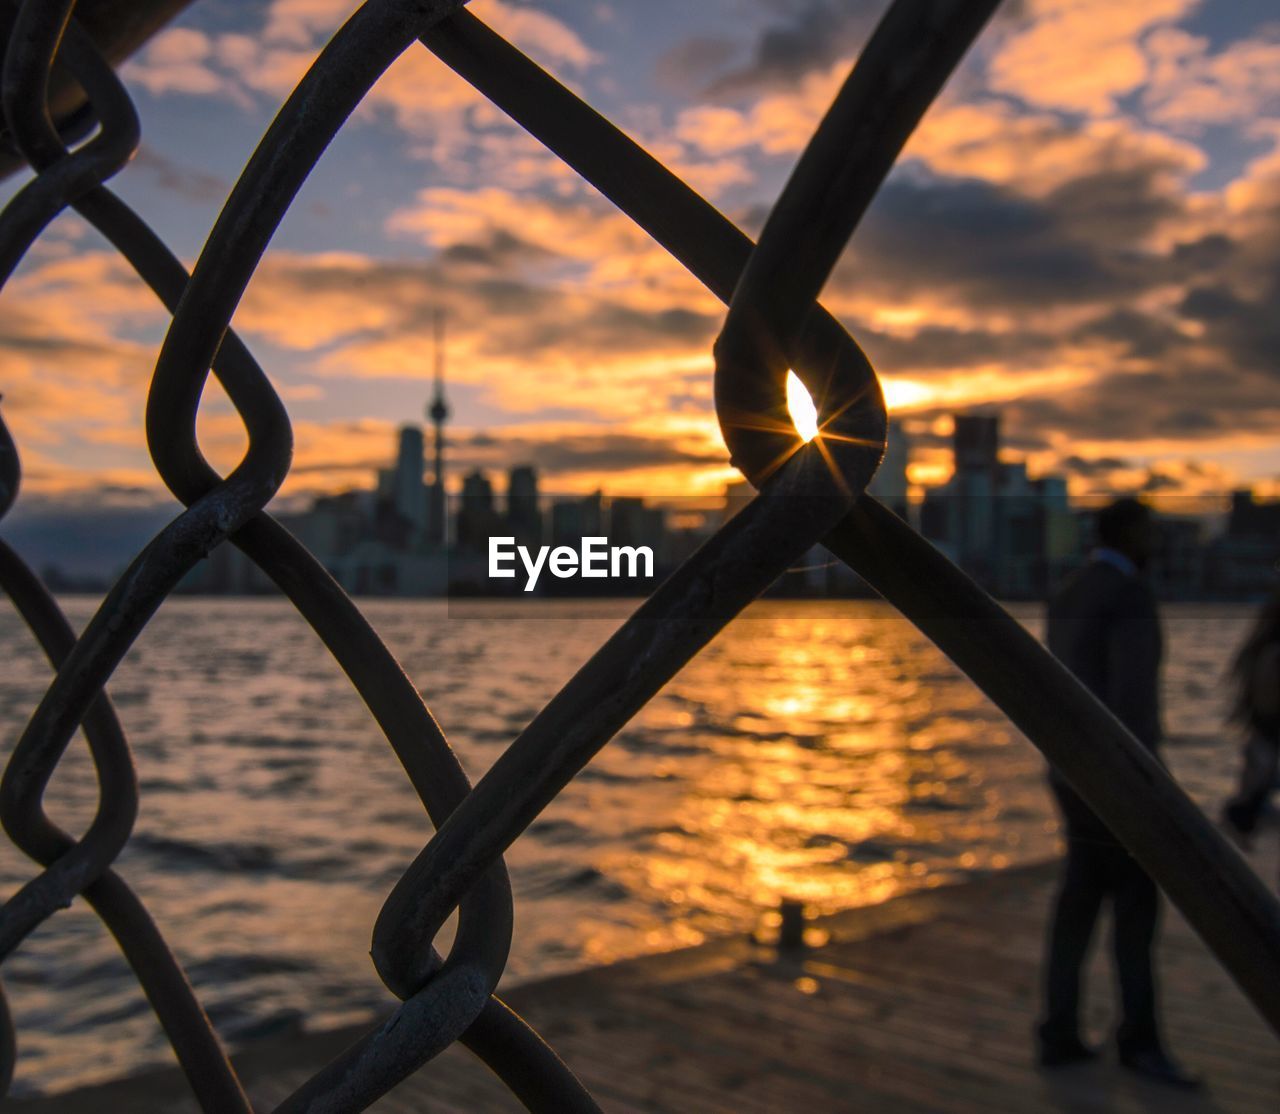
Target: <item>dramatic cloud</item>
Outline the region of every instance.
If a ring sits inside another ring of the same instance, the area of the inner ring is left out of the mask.
[[[165,31],[147,46],[140,61],[132,62],[125,68],[125,78],[158,95],[167,93],[235,95],[236,91],[214,67],[215,44],[210,36],[197,30],[179,27]]]
[[[783,18],[766,26],[759,36],[745,65],[731,69],[707,82],[707,95],[712,98],[730,98],[791,86],[817,71],[824,70],[857,54],[885,6],[875,0],[856,0],[852,2],[833,0],[785,0],[781,4]]]
[[[1146,44],[1151,63],[1150,79],[1142,94],[1143,107],[1151,119],[1179,131],[1198,136],[1209,126],[1250,122],[1273,117],[1280,111],[1280,25],[1262,30],[1256,40],[1233,43],[1218,51],[1211,50],[1208,40],[1168,26],[1150,35]]]
[[[822,294],[878,368],[901,427],[913,434],[915,479],[945,478],[948,413],[984,402],[1002,409],[1009,446],[1037,469],[1062,469],[1076,486],[1198,491],[1280,474],[1274,439],[1280,315],[1280,23],[1254,25],[1224,0],[1029,0],[1005,6],[930,111]],[[711,348],[724,308],[660,247],[425,50],[413,46],[378,84],[315,173],[234,317],[292,411],[298,445],[288,495],[363,483],[389,456],[398,421],[419,414],[432,367],[434,314],[446,311],[456,466],[498,469],[529,459],[570,489],[711,490],[730,477],[711,405]],[[888,0],[714,0],[700,7],[595,7],[478,0],[470,9],[577,89],[749,231],[755,232]],[[31,490],[79,492],[100,481],[158,491],[140,434],[146,386],[167,321],[154,299],[76,219],[59,220],[0,299],[6,416],[18,434]],[[147,144],[121,186],[193,254],[243,155],[355,0],[277,0],[215,19],[198,5],[124,69],[148,122]],[[240,422],[212,386],[202,406],[201,445],[226,468],[244,448]]]
[[[686,394],[688,378],[704,379],[710,366],[710,344],[720,321],[707,294],[696,310],[653,293],[637,298],[628,286],[615,298],[606,282],[599,291],[570,279],[554,284],[490,268],[491,261],[530,258],[538,268],[546,257],[574,263],[484,231],[475,242],[453,241],[433,262],[376,261],[361,257],[272,254],[258,275],[235,321],[248,337],[312,353],[311,370],[328,377],[374,377],[423,380],[431,376],[435,312],[448,313],[450,380],[483,386],[487,396],[511,411],[537,411],[554,398],[556,405],[608,418],[622,414],[658,389],[666,399]]]
[[[991,63],[991,85],[998,91],[1015,95],[1031,105],[1103,116],[1115,110],[1118,99],[1139,89],[1149,78],[1153,64],[1144,44],[1144,37],[1154,29],[1171,24],[1197,7],[1198,0],[1129,0],[1120,6],[1109,0],[1025,0],[1025,23],[1014,30]]]
[[[273,0],[260,27],[252,31],[202,32],[180,26],[164,31],[124,68],[126,79],[155,93],[213,94],[247,107],[264,98],[274,103],[286,97],[306,72],[331,34],[357,8],[350,0]],[[460,141],[465,126],[458,113],[483,105],[483,99],[420,46],[408,48],[376,85],[357,114],[368,117],[387,112],[401,128],[420,139],[432,136],[438,143],[446,132],[454,142]],[[468,9],[543,64],[576,72],[592,67],[600,58],[566,23],[542,11],[503,0],[473,0]]]

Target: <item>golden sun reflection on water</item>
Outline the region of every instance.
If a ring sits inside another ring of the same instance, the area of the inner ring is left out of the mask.
[[[640,719],[638,732],[658,731],[677,748],[681,776],[646,853],[610,859],[604,870],[668,910],[674,930],[666,946],[688,943],[695,936],[761,924],[783,899],[801,900],[813,915],[880,902],[908,889],[946,882],[960,869],[1006,866],[1025,838],[1024,824],[1003,822],[1024,807],[1039,826],[1041,808],[1019,798],[1043,794],[1039,759],[931,645],[905,622],[872,604],[857,612],[833,615],[821,606],[795,605],[765,621],[746,619],[723,633],[705,657],[690,664]],[[595,959],[613,958],[614,933],[595,932],[586,946]],[[1001,793],[987,792],[985,770],[1001,763]],[[655,924],[648,937],[656,944],[663,931]]]

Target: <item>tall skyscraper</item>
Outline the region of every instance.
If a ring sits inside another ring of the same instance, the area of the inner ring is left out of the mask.
[[[955,471],[959,474],[972,475],[976,473],[984,473],[994,481],[999,472],[1000,418],[998,414],[954,414],[953,446]]]
[[[575,547],[587,536],[600,536],[604,534],[604,513],[602,492],[598,491],[584,498],[558,501],[552,505],[551,540],[553,545],[567,545]]]
[[[520,465],[512,468],[508,475],[507,498],[507,519],[509,527],[518,544],[533,546],[542,545],[542,517],[539,505],[537,473],[533,465]]]
[[[481,553],[487,550],[490,537],[497,533],[499,520],[494,503],[492,483],[480,470],[473,470],[463,478],[456,519],[456,543],[459,549]]]
[[[891,423],[885,456],[867,487],[868,493],[876,497],[904,520],[909,518],[909,487],[907,471],[910,460],[910,448],[909,439],[899,423]]]
[[[954,471],[947,483],[928,489],[921,510],[921,531],[986,588],[1013,598],[1040,596],[1065,572],[1077,547],[1074,520],[1069,507],[1065,479],[1052,475],[1031,478],[1025,461],[1000,461],[1000,415],[954,415]]]
[[[450,413],[444,395],[445,358],[444,341],[444,311],[436,310],[434,317],[435,364],[434,373],[434,395],[427,412],[434,428],[434,474],[429,496],[428,539],[432,545],[443,546],[446,542],[445,442],[444,427]]]
[[[400,428],[397,460],[391,476],[389,499],[396,511],[419,532],[426,523],[426,502],[423,482],[424,460],[424,441],[422,429],[415,425],[407,425]]]

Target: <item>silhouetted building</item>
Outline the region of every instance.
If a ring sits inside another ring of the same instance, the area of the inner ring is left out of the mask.
[[[604,536],[604,520],[603,497],[600,491],[581,499],[558,501],[552,505],[551,544],[555,546],[566,545],[577,547],[583,537],[592,536]]]
[[[1064,479],[1054,476],[1031,479],[1024,464],[1000,460],[999,415],[955,415],[953,438],[954,473],[948,482],[926,491],[919,520],[922,532],[976,580],[995,593],[1015,597],[1043,597],[1074,559],[1078,547]]]
[[[463,480],[456,519],[456,532],[457,544],[460,549],[476,552],[486,552],[490,537],[498,534],[499,517],[496,510],[491,482],[481,471],[473,470]]]
[[[956,471],[967,475],[986,473],[995,482],[999,469],[1000,419],[998,414],[986,415],[953,415],[953,451]]]
[[[1193,599],[1202,596],[1205,587],[1206,555],[1204,544],[1204,522],[1197,517],[1157,514],[1152,516],[1155,538],[1149,573],[1153,589],[1163,599]]]
[[[867,491],[905,520],[909,520],[909,487],[907,471],[910,460],[910,449],[909,438],[899,424],[891,422],[885,455],[867,487]]]
[[[992,585],[994,579],[996,548],[995,502],[1001,479],[999,460],[999,420],[997,416],[956,415],[954,419],[953,442],[953,476],[946,483],[927,492],[922,509],[921,523],[926,535],[941,545],[958,564],[983,584]]]
[[[1231,504],[1226,531],[1228,536],[1268,539],[1275,545],[1280,545],[1280,500],[1265,502],[1258,501],[1251,490],[1236,490],[1231,497]]]
[[[1044,509],[1043,536],[1046,586],[1050,592],[1066,575],[1081,563],[1082,551],[1080,523],[1070,504],[1066,477],[1050,474],[1037,479]]]
[[[378,505],[379,535],[401,540],[392,544],[409,545],[417,542],[425,531],[427,516],[427,489],[423,483],[424,457],[424,440],[421,428],[413,424],[400,428],[396,462],[392,468],[380,471],[378,479]]]
[[[1280,569],[1280,501],[1258,502],[1252,491],[1242,490],[1233,493],[1225,532],[1210,543],[1206,557],[1206,584],[1213,594],[1230,598],[1250,599],[1264,596],[1275,582]]]
[[[185,576],[179,590],[186,592],[225,595],[250,595],[268,592],[273,586],[267,575],[237,547],[227,541],[215,548]]]
[[[310,510],[281,520],[299,540],[322,559],[350,552],[368,535],[371,510],[369,493],[357,491],[350,491],[328,496],[321,496],[315,499]]]
[[[608,536],[611,544],[623,546],[649,546],[656,555],[663,552],[665,529],[665,516],[661,509],[646,506],[642,499],[631,497],[617,497],[610,500]]]
[[[539,504],[538,480],[535,468],[531,465],[519,465],[509,471],[506,503],[507,525],[511,535],[515,537],[517,544],[531,548],[542,545],[542,514]]]

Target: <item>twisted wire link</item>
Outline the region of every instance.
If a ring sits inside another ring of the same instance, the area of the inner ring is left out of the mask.
[[[119,875],[107,868],[80,892],[117,940],[198,1094],[208,1096],[208,1107],[224,1110],[248,1109],[238,1085],[213,1032],[183,972],[143,904]],[[73,631],[50,594],[21,558],[0,540],[0,587],[12,600],[54,668],[60,667],[74,641]],[[102,770],[109,754],[128,751],[118,721],[104,692],[92,706],[83,725],[96,770]],[[15,837],[15,843],[43,865],[55,864],[78,846],[73,839],[46,820],[41,840]],[[15,1034],[0,991],[0,1079],[6,1089],[12,1077],[16,1052]]]
[[[991,699],[1066,778],[1159,883],[1275,1031],[1280,1034],[1280,903],[1155,758],[1026,629],[970,578],[901,519],[863,491],[845,517],[822,539],[824,544],[924,633]],[[728,303],[753,249],[750,239],[636,143],[468,12],[461,12],[423,36],[424,45],[593,185],[686,266],[716,296]],[[921,29],[948,15],[963,21],[969,8],[995,6],[954,0],[895,0],[857,64],[866,64],[873,48],[910,52]],[[828,318],[817,307],[809,313],[799,345],[828,326]]]
[[[94,756],[100,783],[100,805],[81,843],[61,856],[51,852],[61,841],[49,827],[42,811],[44,790],[58,757],[44,763],[31,757],[21,746],[15,751],[4,778],[18,791],[6,793],[0,785],[0,818],[8,817],[10,835],[21,834],[56,862],[8,901],[9,914],[0,923],[0,958],[6,957],[33,926],[99,875],[118,854],[131,831],[138,807],[137,786],[118,725],[99,735],[103,747]],[[32,180],[0,215],[0,286],[6,281],[29,246],[64,206],[66,196],[83,189],[100,175],[108,177],[124,165],[138,141],[138,124],[131,108],[108,122],[97,138],[75,153],[60,161],[51,174]],[[30,27],[20,18],[11,41],[11,50],[29,36]],[[13,473],[12,489],[16,491],[19,468],[15,447],[5,456]],[[53,16],[65,15],[56,3],[47,9]],[[119,111],[119,103],[104,107]]]
[[[233,539],[275,580],[315,628],[356,685],[391,742],[429,811],[440,817],[467,791],[465,776],[414,687],[358,611],[320,564],[282,528],[265,514],[258,514],[244,525]],[[486,998],[462,1041],[477,1050],[532,1109],[596,1109],[588,1096],[556,1056],[500,1001]],[[172,311],[188,279],[180,264],[140,220],[106,190],[100,188],[78,198],[75,206],[119,248]],[[487,884],[478,884],[466,903],[458,938],[474,936],[503,957],[492,966],[500,973],[510,935],[510,892],[501,865]],[[267,381],[237,338],[229,332],[214,362],[214,371],[241,413],[251,390]],[[87,88],[96,91],[92,78],[113,83],[114,75],[73,24],[63,56]],[[62,154],[40,102],[44,121],[10,123],[35,166],[55,162]],[[380,1093],[425,1060],[433,1050],[411,1039],[396,1066],[378,1049]],[[197,1092],[211,1109],[233,1109],[179,1046],[172,1023],[164,1023]],[[176,494],[191,504],[220,479],[202,461],[172,483]],[[420,1031],[424,1021],[402,1026],[404,1018],[396,1014],[382,1028],[400,1030],[400,1038]],[[65,886],[62,905],[77,891]],[[16,599],[24,595],[21,589],[7,585]],[[225,1067],[225,1058],[217,1051],[212,1059]],[[0,924],[13,925],[7,909]],[[200,1012],[201,1028],[213,1036]],[[467,1023],[455,1020],[454,1028],[467,1029]],[[46,8],[41,18],[53,18]]]
[[[284,1101],[279,1110],[360,1110],[456,1040],[474,1050],[531,1110],[596,1110],[592,1099],[553,1052],[493,994],[507,958],[512,930],[511,893],[501,854],[610,738],[697,652],[806,550],[822,540],[947,652],[1043,751],[1170,893],[1273,1026],[1280,1029],[1280,907],[1147,752],[993,600],[864,490],[885,448],[886,409],[875,373],[854,340],[816,301],[835,262],[920,118],[994,9],[997,0],[895,0],[805,150],[755,245],[703,199],[454,0],[368,0],[331,39],[282,108],[238,179],[190,275],[148,226],[102,184],[137,150],[137,121],[126,93],[65,0],[25,0],[12,27],[0,87],[8,129],[37,175],[0,215],[0,286],[51,219],[71,205],[108,238],[173,314],[148,391],[145,436],[159,475],[186,507],[136,558],[76,640],[48,593],[16,554],[0,543],[0,578],[56,670],[0,780],[0,818],[14,842],[45,867],[0,909],[0,960],[76,894],[83,894],[121,943],[206,1111],[250,1108],[184,975],[142,906],[110,867],[131,831],[138,800],[131,756],[104,687],[133,641],[184,574],[215,546],[229,540],[269,575],[316,631],[374,715],[437,829],[392,889],[375,922],[371,953],[381,979],[402,1001],[391,1015]],[[318,561],[263,510],[286,476],[292,451],[289,418],[266,376],[228,324],[282,217],[333,137],[380,76],[416,38],[637,221],[730,307],[714,350],[716,411],[733,460],[760,493],[655,591],[471,788],[440,727],[389,651]],[[43,811],[44,791],[78,725],[84,726],[100,781],[99,811],[80,841],[59,830]],[[202,456],[194,427],[208,374],[223,384],[250,442],[241,464],[223,477]],[[49,76],[55,57],[75,74],[101,131],[69,152],[48,113]],[[801,445],[786,415],[784,381],[793,368],[817,401],[823,437]],[[17,455],[0,421],[0,516],[17,492]],[[0,1069],[12,1070],[13,1028],[0,992]],[[460,919],[453,947],[441,958],[432,942],[455,909]]]

